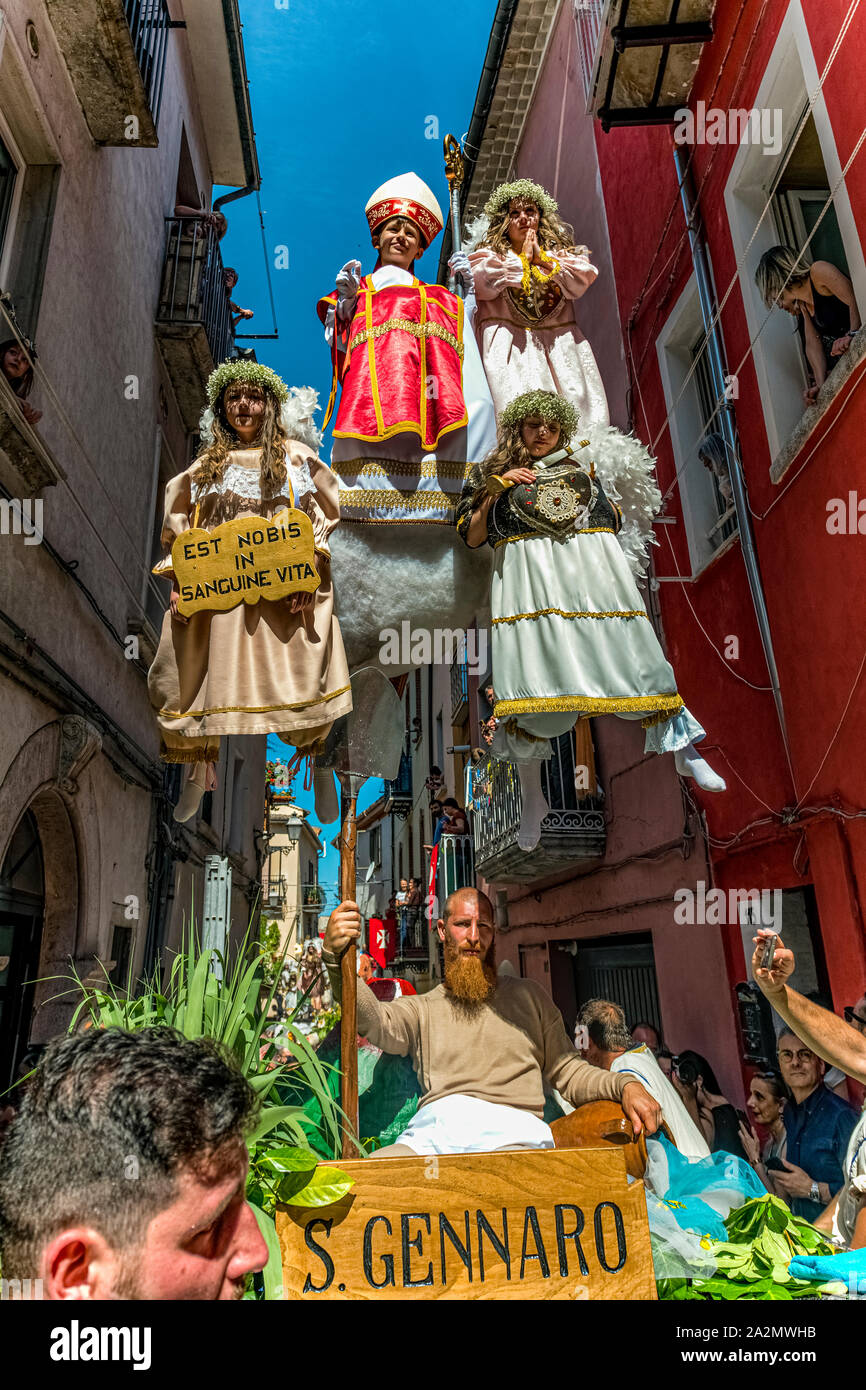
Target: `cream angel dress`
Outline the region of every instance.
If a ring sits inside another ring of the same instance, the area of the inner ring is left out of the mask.
[[[165,613],[158,652],[148,675],[149,694],[162,732],[162,757],[169,762],[215,762],[221,735],[278,734],[296,747],[307,747],[326,735],[333,722],[352,708],[348,669],[334,603],[328,540],[339,520],[338,485],[335,475],[305,446],[293,441],[287,479],[276,495],[262,496],[259,447],[231,451],[221,481],[199,489],[195,484],[196,463],[167,483],[162,540],[166,547],[194,524],[210,531],[225,521],[250,515],[267,519],[289,504],[305,512],[312,521],[321,582],[311,606],[292,614],[289,599],[239,604],[227,612],[196,612],[185,625]],[[170,555],[156,569],[173,578]]]
[[[585,255],[574,252],[550,252],[559,263],[559,271],[541,285],[533,279],[530,301],[520,294],[524,266],[513,250],[501,255],[484,245],[468,254],[474,277],[476,304],[473,324],[497,417],[512,400],[526,392],[546,389],[566,398],[577,410],[582,428],[610,422],[603,382],[590,345],[576,323],[575,303],[597,278],[598,270]]]

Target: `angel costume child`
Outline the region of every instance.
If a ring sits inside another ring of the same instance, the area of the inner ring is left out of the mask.
[[[523,808],[518,841],[523,850],[535,847],[548,808],[541,789],[541,763],[552,755],[550,740],[568,731],[578,718],[609,713],[644,723],[647,752],[674,752],[679,774],[693,777],[704,790],[721,791],[726,786],[694,749],[705,732],[685,707],[644,606],[627,557],[617,538],[623,523],[622,510],[608,496],[591,459],[593,450],[586,439],[570,447],[577,428],[577,414],[567,401],[546,391],[535,391],[514,399],[499,418],[499,448],[471,472],[463,491],[457,529],[468,546],[493,546],[491,658],[497,726],[492,745],[493,755],[516,762],[520,776]],[[617,435],[622,451],[643,447],[607,428],[599,436],[608,449],[610,436]]]
[[[168,551],[176,537],[195,526],[211,531],[225,521],[246,516],[268,519],[287,506],[304,511],[312,521],[319,586],[314,593],[296,593],[278,601],[242,602],[227,611],[198,611],[187,619],[178,612],[179,593],[169,554],[154,570],[173,579],[170,607],[165,616],[158,651],[148,677],[149,694],[161,729],[161,757],[168,762],[194,765],[174,816],[183,821],[194,815],[204,791],[216,785],[214,774],[221,735],[276,734],[300,750],[312,751],[325,738],[333,722],[352,708],[348,671],[329,572],[329,538],[339,519],[336,477],[314,452],[318,437],[311,420],[317,393],[306,389],[290,391],[273,371],[254,361],[223,362],[207,382],[208,407],[200,427],[204,447],[192,466],[167,483],[162,541]]]
[[[575,303],[593,283],[598,273],[585,246],[575,245],[572,231],[559,219],[557,203],[542,187],[526,178],[501,185],[491,196],[469,239],[477,244],[468,254],[477,305],[473,324],[498,417],[515,395],[537,388],[553,391],[572,403],[584,428],[610,421],[602,380],[590,345],[576,324]]]

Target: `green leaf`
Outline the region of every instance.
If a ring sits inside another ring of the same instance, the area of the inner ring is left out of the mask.
[[[280,1197],[288,1205],[307,1207],[328,1206],[338,1201],[348,1193],[354,1184],[354,1180],[341,1170],[330,1166],[317,1169],[306,1186],[295,1192],[289,1197]]]
[[[268,1248],[268,1260],[262,1272],[265,1300],[273,1301],[286,1299],[283,1283],[282,1254],[273,1219],[257,1206],[251,1204],[261,1233]]]
[[[316,1168],[319,1162],[318,1156],[310,1150],[286,1146],[266,1150],[256,1157],[264,1159],[282,1172],[294,1172],[309,1173]]]

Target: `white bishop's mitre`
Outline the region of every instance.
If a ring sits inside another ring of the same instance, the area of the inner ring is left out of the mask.
[[[383,223],[395,216],[404,215],[416,223],[423,233],[427,246],[443,228],[443,215],[439,204],[432,191],[416,174],[408,172],[388,180],[375,191],[368,201],[365,210],[371,233],[375,232]]]

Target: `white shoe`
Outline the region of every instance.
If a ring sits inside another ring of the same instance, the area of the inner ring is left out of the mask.
[[[700,756],[694,745],[690,743],[683,749],[675,751],[675,763],[677,771],[681,776],[693,778],[702,789],[711,792],[722,792],[726,790],[726,783],[724,779],[714,772],[708,763]]]

